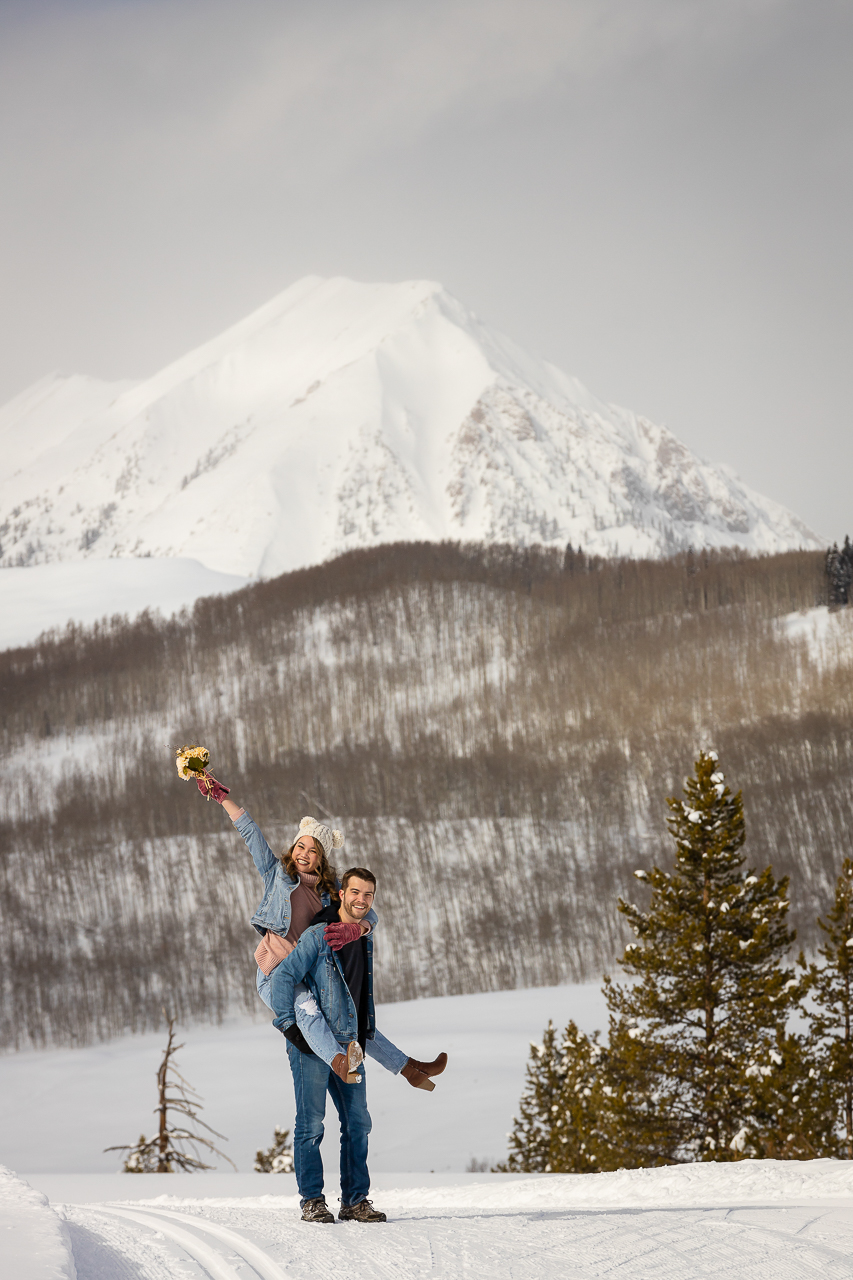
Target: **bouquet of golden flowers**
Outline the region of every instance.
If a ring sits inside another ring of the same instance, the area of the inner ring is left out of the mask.
[[[217,781],[207,768],[210,761],[210,753],[206,748],[196,745],[186,745],[176,749],[176,765],[179,775],[185,780],[195,779],[200,792],[208,800],[213,799],[220,804],[230,789]]]

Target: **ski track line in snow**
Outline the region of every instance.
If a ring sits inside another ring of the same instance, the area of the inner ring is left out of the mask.
[[[122,1219],[161,1234],[159,1243],[147,1236],[144,1252],[122,1240],[122,1258],[91,1257],[93,1265],[80,1267],[80,1280],[164,1280],[187,1275],[188,1258],[213,1280],[247,1280],[247,1267],[264,1280],[303,1280],[355,1270],[382,1280],[544,1280],[576,1280],[625,1272],[637,1280],[848,1280],[853,1273],[853,1231],[847,1218],[849,1208],[775,1206],[733,1208],[613,1209],[442,1209],[404,1210],[386,1225],[337,1224],[333,1227],[303,1226],[296,1215],[249,1204],[244,1206],[198,1203],[199,1210],[225,1216],[239,1231],[209,1218],[147,1205],[137,1210],[109,1205],[65,1206],[67,1216],[84,1238],[80,1244],[98,1249],[96,1230],[102,1227],[101,1248],[116,1254],[116,1242],[104,1219]],[[288,1273],[241,1233],[259,1233],[287,1251]],[[207,1245],[195,1231],[228,1245],[229,1257]],[[163,1256],[163,1238],[182,1250],[182,1259]]]
[[[195,1215],[187,1215],[168,1210],[146,1207],[144,1211],[121,1209],[110,1206],[99,1206],[97,1212],[118,1216],[157,1230],[176,1243],[196,1261],[201,1264],[214,1280],[242,1280],[238,1273],[225,1258],[192,1232],[162,1221],[166,1218],[186,1224],[228,1245],[256,1271],[261,1280],[291,1280],[283,1270],[260,1248],[235,1231]]]
[[[196,1215],[181,1214],[171,1210],[156,1208],[145,1211],[158,1216],[164,1216],[184,1223],[188,1223],[230,1245],[257,1271],[262,1280],[290,1280],[286,1273],[269,1256],[264,1250],[237,1232],[227,1227]]]
[[[102,1206],[65,1204],[61,1208],[69,1230],[78,1280],[178,1280],[210,1280],[210,1273],[188,1252],[162,1231],[160,1222],[153,1220],[146,1221],[108,1215],[102,1211]]]

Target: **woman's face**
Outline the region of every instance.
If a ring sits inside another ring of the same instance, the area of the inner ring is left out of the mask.
[[[293,849],[293,860],[298,870],[303,873],[314,873],[317,869],[320,859],[320,852],[313,837],[302,836],[297,841]]]

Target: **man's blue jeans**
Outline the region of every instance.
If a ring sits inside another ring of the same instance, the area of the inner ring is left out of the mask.
[[[347,1085],[316,1055],[307,1055],[288,1042],[287,1051],[294,1083],[296,1106],[293,1146],[295,1170],[301,1203],[323,1195],[323,1167],[320,1146],[323,1137],[327,1091],[331,1096],[341,1123],[340,1181],[342,1207],[358,1204],[367,1197],[370,1183],[367,1165],[368,1137],[372,1128],[366,1101],[366,1079],[364,1063],[359,1069],[362,1078],[359,1084]]]

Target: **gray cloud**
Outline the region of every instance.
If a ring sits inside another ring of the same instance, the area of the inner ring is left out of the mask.
[[[585,380],[595,392],[663,420],[696,450],[735,469],[832,537],[848,522],[847,368],[850,348],[850,141],[849,6],[837,0],[325,0],[302,3],[174,0],[44,4],[0,5],[0,166],[3,176],[0,399],[54,367],[119,377],[151,372],[309,271],[369,278],[437,277],[491,322]]]

